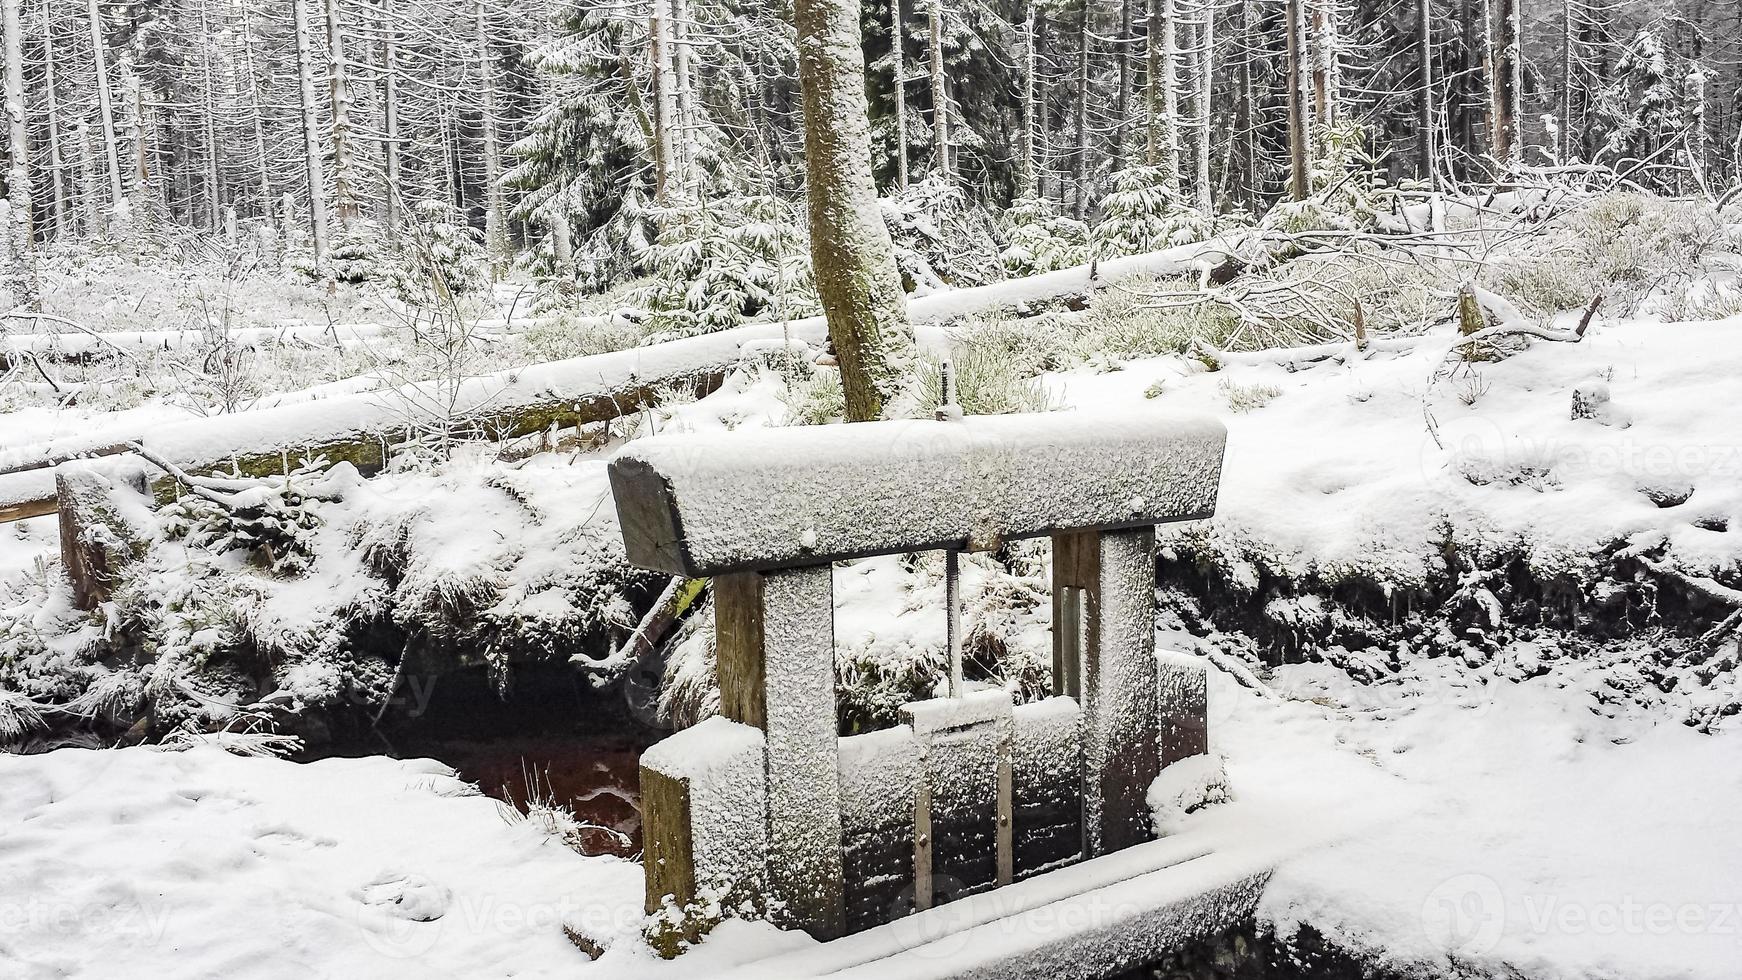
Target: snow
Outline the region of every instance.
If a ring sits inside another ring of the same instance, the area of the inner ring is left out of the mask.
[[[613,489],[621,511],[642,504],[661,524],[632,525],[627,545],[636,565],[693,576],[746,568],[765,568],[950,546],[979,546],[1066,529],[1137,526],[1204,515],[1214,508],[1222,448],[1222,426],[1211,419],[1129,410],[968,418],[958,422],[915,420],[741,431],[726,435],[673,434],[629,443],[613,462]],[[663,528],[681,529],[681,543],[663,539]]]
[[[588,959],[563,936],[563,923],[585,924],[595,935],[616,936],[639,927],[640,867],[616,859],[582,857],[523,823],[505,823],[496,803],[477,794],[437,763],[376,758],[332,760],[307,765],[232,756],[212,747],[171,754],[142,748],[109,751],[61,750],[41,756],[0,756],[0,978],[105,975],[123,965],[133,975],[283,978],[290,975],[357,977],[560,977],[586,967]]]
[[[1088,410],[1135,404],[1157,379],[1167,381],[1155,404],[1175,411],[1216,413],[1229,428],[1228,449],[1216,516],[1207,533],[1230,558],[1257,550],[1293,576],[1314,568],[1329,576],[1354,568],[1397,586],[1422,581],[1444,527],[1498,541],[1521,540],[1544,567],[1621,541],[1644,550],[1662,544],[1679,565],[1698,572],[1733,567],[1742,554],[1742,535],[1709,531],[1701,525],[1742,524],[1742,438],[1727,407],[1742,398],[1742,318],[1711,322],[1598,321],[1581,343],[1538,343],[1522,353],[1443,376],[1454,339],[1447,327],[1399,351],[1353,352],[1291,372],[1280,364],[1242,363],[1213,374],[1173,357],[1131,362],[1113,374],[1052,375],[1048,382],[1072,404]],[[1572,419],[1573,390],[1601,380],[1610,387],[1610,412],[1626,413],[1627,425]],[[1230,411],[1221,383],[1276,386],[1282,394],[1245,413]],[[1686,505],[1663,509],[1644,490],[1670,479],[1696,488]]]

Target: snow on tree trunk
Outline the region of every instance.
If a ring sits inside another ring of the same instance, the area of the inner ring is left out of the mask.
[[[805,147],[812,258],[816,285],[839,361],[848,421],[877,419],[896,387],[900,366],[912,345],[905,300],[872,177],[859,0],[796,0],[794,11],[805,128]]]
[[[330,73],[331,127],[335,214],[342,232],[351,230],[359,215],[359,206],[353,181],[354,171],[350,148],[350,109],[351,99],[344,42],[345,38],[339,7],[340,0],[326,0],[326,15],[328,34]]]
[[[62,149],[62,135],[57,75],[57,58],[55,48],[55,26],[51,19],[53,11],[50,0],[43,0],[42,15],[44,30],[45,95],[49,148],[49,163],[52,185],[52,217],[55,236],[63,236],[68,232],[69,213],[67,184],[65,176],[66,166]]]
[[[1177,0],[1160,0],[1161,48],[1159,55],[1160,69],[1161,119],[1159,123],[1160,163],[1164,169],[1167,190],[1177,193],[1179,187],[1180,163],[1178,84]]]
[[[478,0],[476,7],[476,23],[482,106],[482,129],[486,216],[485,243],[492,281],[499,279],[503,272],[507,249],[499,139],[499,121],[496,91],[495,66],[491,55],[489,27],[487,17],[489,0]]]
[[[1499,0],[1494,25],[1497,34],[1492,47],[1495,63],[1492,77],[1493,155],[1503,168],[1511,168],[1521,161],[1521,142],[1518,130],[1522,81],[1521,39],[1518,0]]]
[[[1418,126],[1421,156],[1419,165],[1422,176],[1433,186],[1437,187],[1437,136],[1435,106],[1433,61],[1432,0],[1417,0],[1417,58],[1421,76]]]
[[[1037,21],[1036,0],[1027,0],[1024,39],[1024,59],[1021,152],[1021,196],[1034,196],[1039,194],[1035,153],[1037,134],[1036,128],[1037,84],[1036,43]]]
[[[1089,67],[1089,39],[1090,35],[1089,4],[1083,3],[1079,12],[1075,104],[1075,144],[1073,150],[1073,171],[1074,193],[1073,216],[1080,221],[1086,213],[1088,204],[1088,102],[1090,86]]]
[[[892,88],[894,103],[894,124],[893,147],[897,170],[896,186],[898,191],[906,191],[908,184],[907,122],[905,90],[906,78],[902,0],[890,0],[891,38]]]
[[[1304,200],[1309,192],[1309,164],[1308,145],[1309,115],[1306,68],[1304,61],[1306,54],[1304,0],[1287,0],[1286,8],[1289,154],[1290,158],[1290,191],[1294,200]]]
[[[0,0],[0,29],[3,33],[6,55],[5,102],[9,133],[8,208],[6,229],[11,301],[16,306],[33,311],[40,304],[33,255],[28,131],[26,122],[23,71],[22,0]]]
[[[1215,38],[1215,19],[1217,8],[1216,0],[1207,0],[1203,5],[1196,56],[1194,63],[1195,85],[1194,91],[1197,132],[1194,143],[1196,206],[1201,213],[1209,217],[1214,212],[1210,173],[1210,165],[1213,112],[1212,100]]]
[[[93,62],[109,184],[109,205],[111,210],[123,208],[125,199],[119,157],[114,108],[107,66],[107,45],[103,30],[99,0],[88,0],[88,17],[93,49]]]
[[[382,0],[379,17],[382,40],[382,118],[383,134],[382,147],[385,181],[383,211],[386,236],[390,242],[397,241],[401,208],[401,168],[399,90],[399,24],[396,0]]]
[[[688,198],[700,197],[696,170],[698,123],[691,66],[690,22],[692,17],[688,0],[673,0],[672,52],[676,97],[676,120],[673,134],[680,191]]]
[[[653,0],[649,22],[650,58],[652,62],[655,185],[655,201],[662,205],[667,204],[676,183],[676,150],[672,133],[677,123],[676,77],[672,61],[671,0]]]
[[[946,183],[952,179],[953,173],[950,154],[949,119],[949,98],[944,68],[942,40],[943,24],[942,0],[931,0],[929,17],[931,86],[933,102],[933,125],[935,148],[934,170]]]
[[[324,272],[328,242],[328,219],[324,169],[318,124],[318,106],[315,93],[315,68],[307,0],[292,0],[304,143],[304,167],[307,181],[314,264],[317,270]]]

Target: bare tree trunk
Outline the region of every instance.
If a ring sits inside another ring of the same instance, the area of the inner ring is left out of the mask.
[[[1519,131],[1522,73],[1521,44],[1518,0],[1499,0],[1495,25],[1498,34],[1494,47],[1495,67],[1492,92],[1493,106],[1494,156],[1503,168],[1509,168],[1521,161],[1521,143]]]
[[[689,30],[692,17],[689,0],[673,0],[672,38],[673,48],[672,57],[676,86],[676,122],[673,136],[677,149],[677,162],[680,188],[685,197],[699,197],[698,176],[696,170],[698,123],[693,87]]]
[[[248,76],[252,135],[257,159],[257,180],[260,197],[259,214],[271,222],[275,216],[274,198],[271,182],[269,156],[265,137],[264,114],[260,92],[260,77],[255,68],[253,53],[251,20],[248,9],[244,6],[242,10],[242,55],[244,68]]]
[[[1156,166],[1162,162],[1162,144],[1164,140],[1162,128],[1165,124],[1162,94],[1162,57],[1163,37],[1161,0],[1148,0],[1146,23],[1146,130],[1145,165]]]
[[[1121,7],[1120,33],[1117,45],[1118,80],[1119,86],[1115,111],[1116,121],[1112,154],[1111,170],[1116,172],[1124,168],[1129,135],[1130,117],[1130,106],[1133,89],[1132,52],[1133,0],[1122,0]]]
[[[1197,209],[1207,217],[1214,213],[1210,175],[1211,141],[1213,125],[1213,108],[1211,103],[1214,65],[1216,0],[1204,0],[1198,40],[1196,61],[1194,66],[1197,83],[1195,93],[1197,133],[1194,145],[1197,201]]]
[[[219,150],[216,134],[217,98],[209,44],[200,44],[200,53],[204,106],[201,123],[204,146],[203,179],[209,226],[215,235],[222,226],[222,208],[218,160]],[[211,37],[208,0],[201,0],[199,13],[201,36],[207,38]]]
[[[929,18],[931,87],[934,106],[933,115],[935,173],[948,183],[954,178],[950,156],[949,117],[949,97],[944,73],[943,42],[942,38],[943,26],[942,0],[931,0]]]
[[[329,90],[332,117],[331,126],[335,215],[342,233],[349,231],[361,214],[354,182],[355,175],[350,146],[350,113],[351,99],[344,33],[339,6],[340,0],[325,0],[330,63]]]
[[[44,0],[42,7],[47,124],[49,143],[49,162],[52,186],[52,217],[55,236],[66,235],[69,219],[68,196],[64,170],[66,166],[62,149],[62,135],[57,75],[57,61],[54,42],[55,30],[51,17],[53,10],[49,0]]]
[[[1432,0],[1417,0],[1418,61],[1421,75],[1419,117],[1418,122],[1421,157],[1419,166],[1422,176],[1433,187],[1438,187],[1437,164],[1437,127],[1436,122],[1433,62],[1434,50],[1432,24]]]
[[[816,284],[840,366],[848,421],[878,419],[887,400],[894,394],[912,342],[905,301],[888,234],[880,213],[872,174],[858,0],[794,0],[798,66],[803,105],[811,249]]]
[[[1305,20],[1302,0],[1287,0],[1286,10],[1287,22],[1288,129],[1290,161],[1290,186],[1292,198],[1297,201],[1304,200],[1309,193],[1308,114],[1304,59],[1305,53]]]
[[[1088,120],[1089,64],[1089,3],[1083,2],[1079,11],[1075,114],[1075,143],[1073,151],[1074,217],[1081,220],[1087,212],[1088,194]]]
[[[1025,7],[1023,96],[1021,147],[1021,193],[1025,196],[1039,196],[1040,192],[1036,165],[1037,87],[1036,43],[1037,23],[1036,0],[1027,0]]]
[[[1570,160],[1574,74],[1573,66],[1575,37],[1574,24],[1574,0],[1562,0],[1562,40],[1560,58],[1561,85],[1559,111],[1559,130],[1556,150],[1559,162],[1566,163]]]
[[[328,247],[328,219],[324,167],[321,150],[314,77],[315,71],[310,24],[306,0],[292,0],[300,88],[305,160],[315,268],[325,272]]]
[[[125,197],[122,180],[114,110],[107,64],[107,46],[102,25],[99,0],[88,0],[88,16],[93,48],[93,61],[109,182],[109,204],[111,210],[122,207]],[[103,223],[106,229],[108,221],[105,216]]]
[[[1166,186],[1177,192],[1179,188],[1181,167],[1177,64],[1178,60],[1178,0],[1161,0],[1161,48],[1160,55],[1162,112],[1160,162],[1166,172]]]
[[[486,247],[493,282],[501,277],[507,249],[501,177],[502,173],[499,140],[499,125],[494,62],[490,52],[487,13],[489,0],[478,0],[475,10],[479,61],[483,100],[482,117],[483,158],[485,171]]]
[[[1336,4],[1337,0],[1308,0],[1311,6],[1312,36],[1312,77],[1314,121],[1322,125],[1334,125],[1337,119],[1339,76],[1338,67],[1339,27]]]
[[[891,32],[892,86],[894,102],[894,148],[897,175],[896,184],[898,191],[906,191],[908,183],[907,123],[905,87],[906,81],[902,0],[889,0],[891,16]]]
[[[386,235],[389,242],[396,242],[399,234],[399,223],[402,200],[398,62],[399,30],[397,0],[382,0],[380,19],[382,38],[382,80],[383,152],[385,187],[383,215]]]
[[[676,151],[673,139],[673,130],[676,124],[676,81],[671,59],[670,0],[653,0],[650,17],[650,55],[652,66],[654,126],[655,201],[663,205],[668,202],[676,181]]]
[[[8,210],[6,232],[11,267],[8,271],[12,295],[10,299],[19,308],[32,311],[39,306],[40,298],[36,280],[31,209],[31,180],[28,133],[25,112],[23,65],[22,0],[0,0],[0,30],[3,34],[6,57],[5,86],[5,105],[9,131]]]

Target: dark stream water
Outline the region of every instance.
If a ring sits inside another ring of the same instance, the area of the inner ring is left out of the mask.
[[[525,810],[529,799],[566,808],[583,824],[593,825],[571,842],[586,853],[631,856],[643,849],[639,797],[639,755],[663,735],[632,718],[618,690],[594,691],[565,665],[518,667],[514,687],[506,698],[499,695],[481,670],[447,673],[405,686],[404,703],[382,721],[381,729],[357,734],[306,757],[384,753],[400,758],[430,758],[445,763],[486,794]]]

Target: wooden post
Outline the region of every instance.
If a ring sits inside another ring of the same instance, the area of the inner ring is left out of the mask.
[[[840,935],[844,927],[844,907],[839,759],[834,682],[834,643],[831,564],[774,571],[735,573],[716,577],[716,647],[722,711],[726,718],[763,729],[767,794],[768,891],[771,904],[783,907],[783,921],[824,939]]]
[[[137,558],[142,549],[140,538],[120,515],[111,499],[116,489],[110,481],[83,463],[60,464],[55,470],[56,498],[62,559],[72,589],[75,609],[91,611],[111,598],[113,587],[122,568]]]
[[[1082,711],[1084,854],[1093,858],[1149,839],[1152,835],[1146,795],[1159,770],[1156,664],[1154,654],[1155,596],[1153,527],[1113,532],[1071,532],[1054,535],[1054,594],[1055,610],[1054,653],[1056,693],[1077,695]]]

